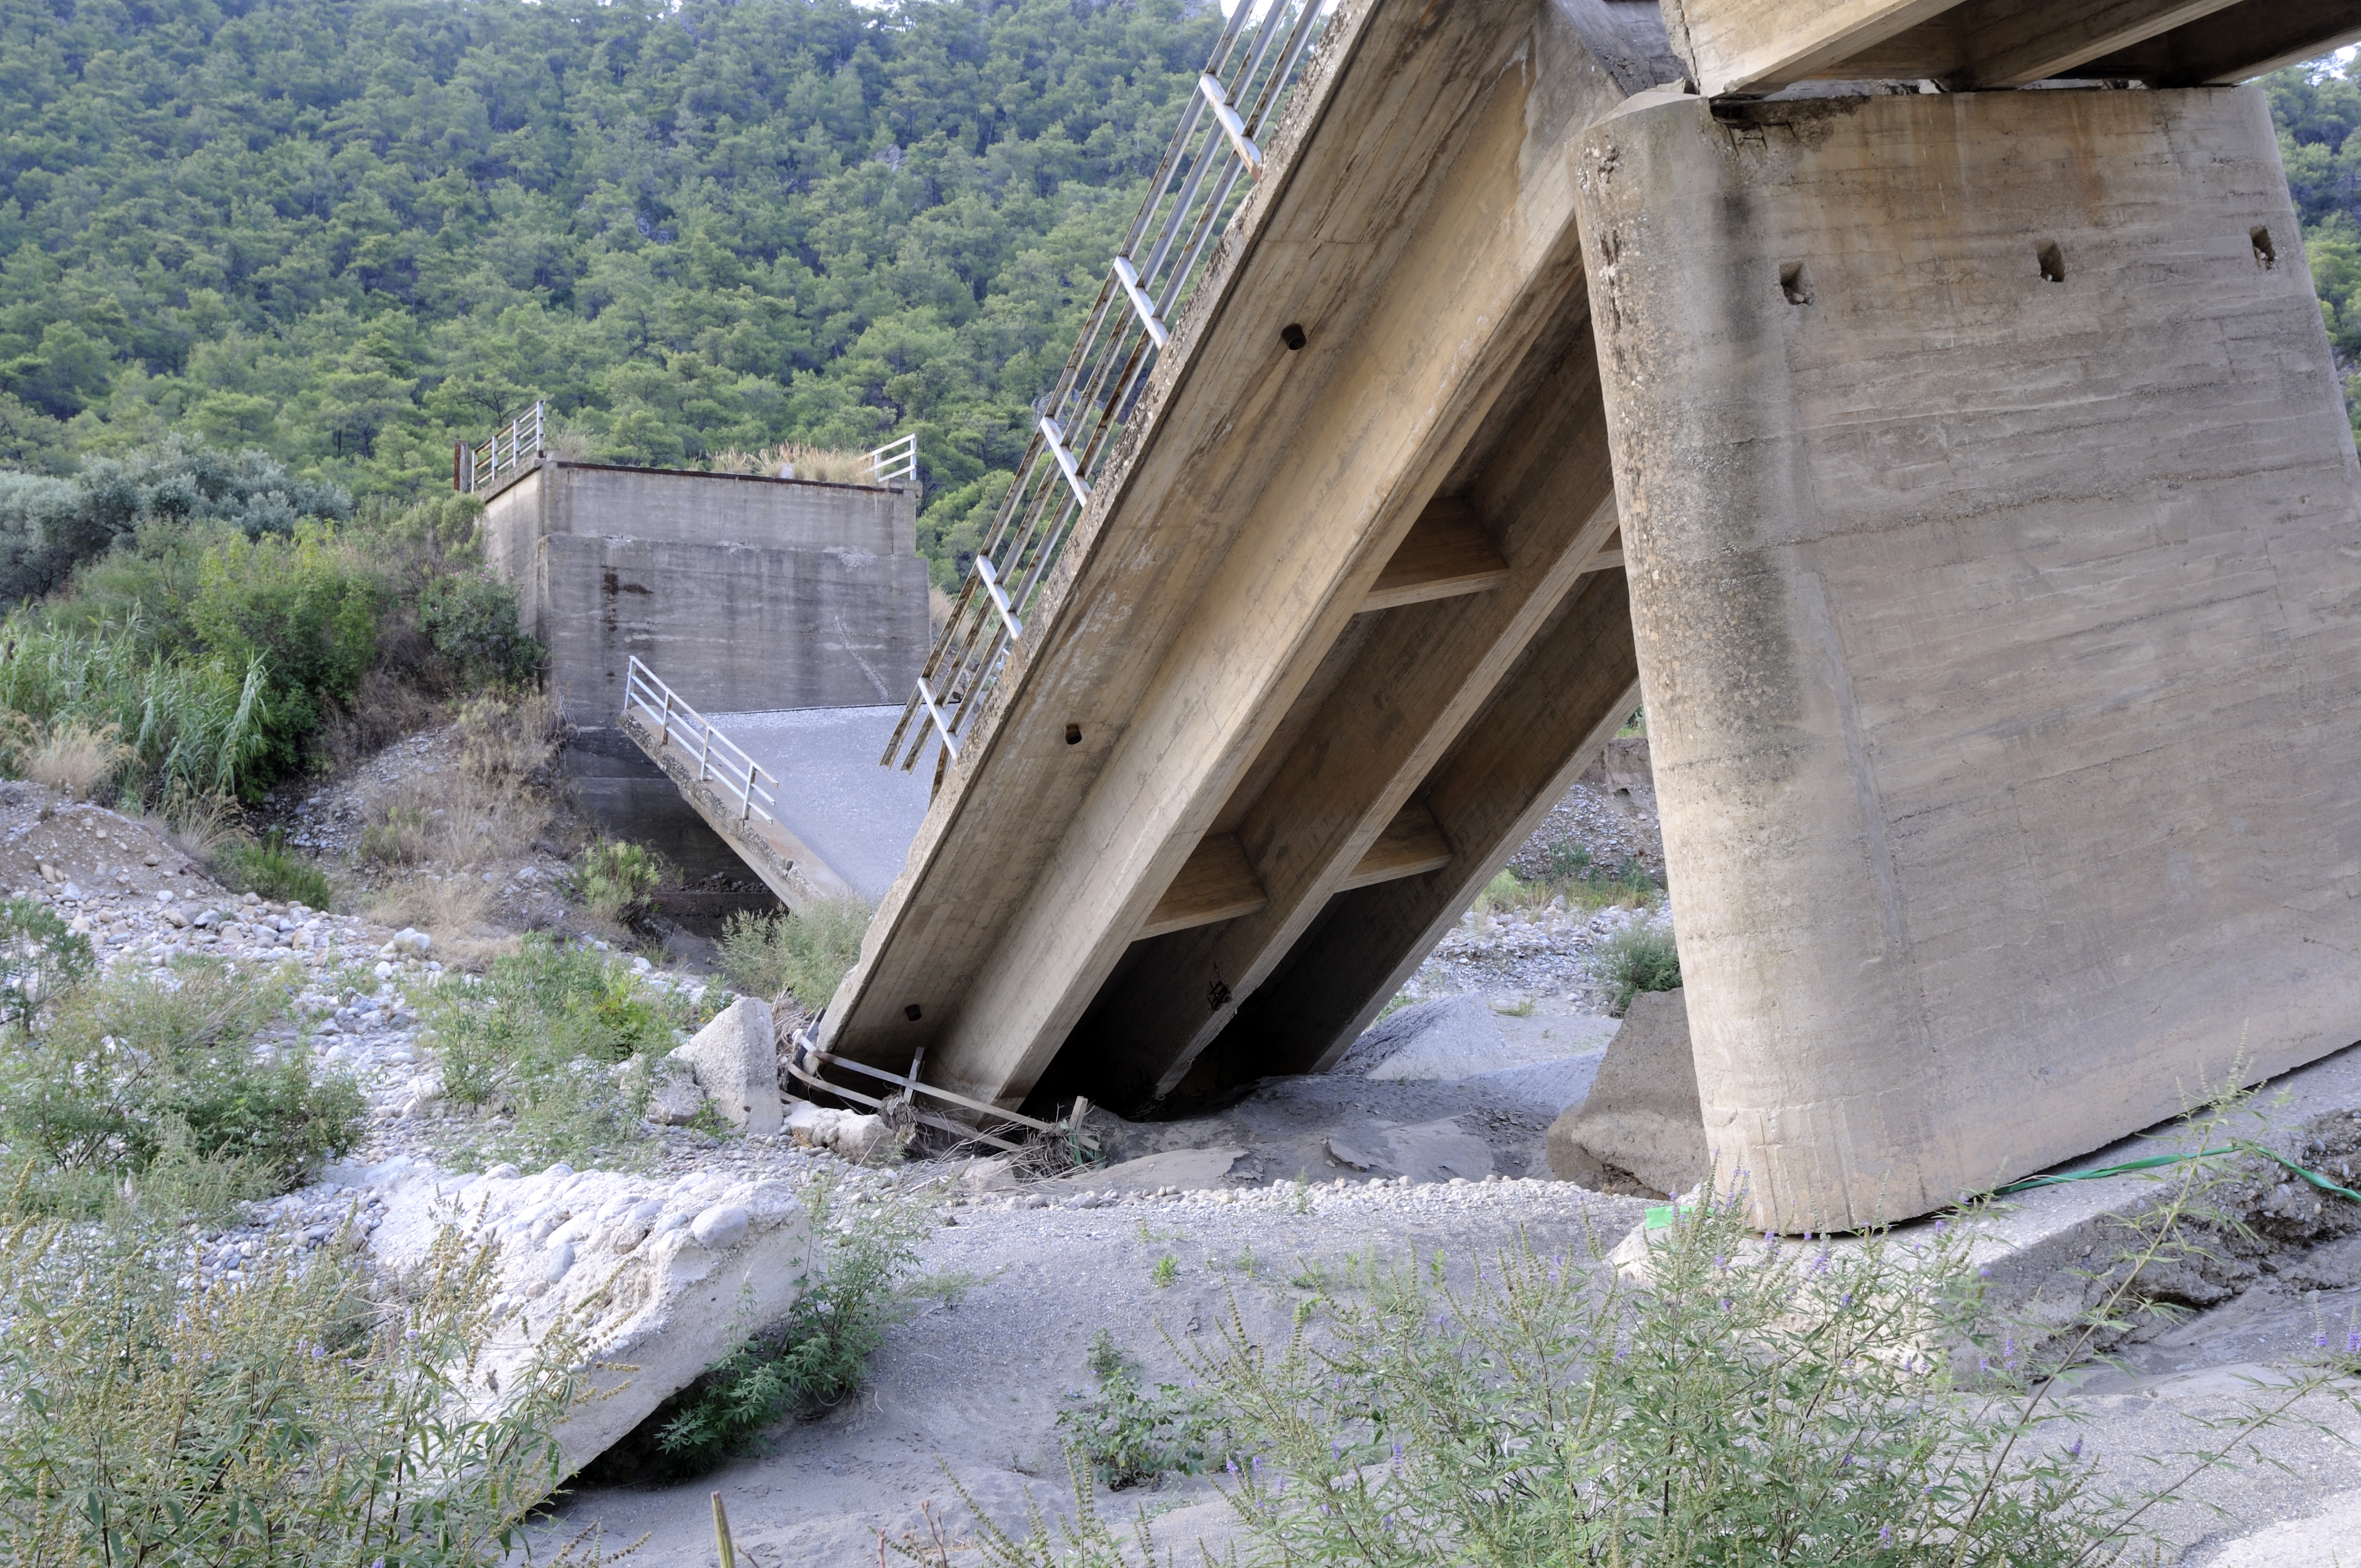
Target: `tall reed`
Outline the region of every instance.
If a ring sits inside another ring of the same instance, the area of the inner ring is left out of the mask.
[[[16,715],[44,734],[78,726],[92,732],[111,728],[130,749],[122,777],[127,791],[148,801],[161,800],[176,785],[199,795],[236,795],[256,782],[269,747],[267,672],[258,654],[239,664],[225,657],[145,650],[137,622],[89,629],[41,626],[21,612],[0,623],[0,709]],[[29,759],[27,740],[18,740],[8,761],[20,770]]]

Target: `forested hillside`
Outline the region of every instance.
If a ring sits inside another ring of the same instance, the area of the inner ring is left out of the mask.
[[[956,525],[986,510],[1025,438],[1026,406],[1050,380],[1220,19],[1213,0],[753,0],[614,5],[515,0],[0,0],[0,466],[59,474],[176,435],[229,451],[258,447],[299,477],[348,490],[364,509],[443,482],[455,436],[481,434],[501,411],[543,395],[586,451],[637,462],[676,463],[785,440],[857,447],[916,427],[930,499],[925,543],[948,576]],[[2340,353],[2361,355],[2361,88],[2343,73],[2283,72],[2271,85],[2289,165]]]
[[[224,448],[257,447],[362,499],[409,495],[448,476],[453,436],[481,434],[500,411],[540,394],[597,453],[669,463],[787,439],[861,446],[916,426],[929,485],[941,498],[1020,454],[1027,405],[1052,378],[1221,19],[1211,0],[917,0],[885,10],[834,0],[597,5],[564,0],[0,0],[0,466],[56,472],[176,433]]]
[[[2300,67],[2276,73],[2268,83],[2291,193],[2304,227],[2307,253],[2340,364],[2350,376],[2361,360],[2361,54],[2318,71]],[[2347,378],[2347,400],[2361,431],[2361,386]]]

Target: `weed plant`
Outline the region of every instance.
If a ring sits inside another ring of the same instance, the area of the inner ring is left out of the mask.
[[[1616,907],[1646,908],[1661,902],[1664,887],[1637,860],[1628,859],[1610,868],[1595,861],[1586,847],[1564,840],[1550,847],[1544,874],[1529,880],[1504,867],[1479,895],[1479,906],[1485,913],[1539,909],[1559,900],[1570,910],[1595,910]]]
[[[652,910],[651,897],[664,877],[664,862],[653,852],[634,843],[601,839],[585,849],[568,875],[567,889],[598,919],[610,925],[628,924]]]
[[[327,910],[334,890],[324,872],[315,863],[287,847],[281,828],[269,828],[260,841],[241,841],[224,845],[214,853],[214,869],[233,891],[251,892],[267,900],[301,904],[316,910]]]
[[[1677,990],[1682,984],[1674,932],[1666,922],[1652,918],[1632,919],[1593,949],[1590,961],[1592,978],[1606,994],[1609,1014],[1620,1017],[1626,1013],[1634,996],[1640,992]]]
[[[69,1223],[0,1203],[0,1562],[72,1568],[139,1563],[239,1564],[239,1568],[491,1568],[522,1541],[522,1525],[565,1470],[550,1431],[576,1394],[565,1367],[578,1351],[578,1335],[561,1330],[530,1370],[511,1379],[499,1414],[470,1415],[475,1349],[492,1333],[493,1255],[448,1231],[390,1299],[343,1243],[314,1253],[271,1245],[249,1261],[243,1287],[190,1283],[185,1235],[151,1216],[117,1207],[104,1226]]]
[[[366,1106],[359,1090],[348,1078],[317,1072],[307,1047],[293,1037],[266,1046],[257,1036],[289,1013],[290,989],[277,979],[232,972],[217,960],[184,958],[162,974],[120,971],[67,989],[30,1030],[13,1025],[0,1058],[0,1138],[12,1167],[23,1172],[27,1202],[50,1212],[88,1216],[101,1212],[110,1195],[165,1158],[217,1162],[224,1172],[236,1172],[236,1197],[286,1190],[314,1175],[323,1161],[357,1142]]]
[[[719,946],[719,966],[731,986],[741,993],[772,999],[790,993],[807,1014],[816,1014],[827,1005],[836,988],[857,959],[872,911],[865,903],[851,899],[813,904],[804,910],[778,916],[744,913],[730,916]]]
[[[454,1131],[455,1155],[488,1162],[507,1159],[530,1168],[554,1161],[632,1163],[647,1156],[650,1141],[641,1119],[652,1084],[652,1059],[676,1047],[681,1032],[701,1020],[687,999],[646,984],[626,964],[595,948],[535,935],[525,938],[515,953],[493,959],[481,977],[448,973],[428,992],[422,1009],[448,1101],[478,1112],[479,1121]]]
[[[96,971],[96,959],[87,938],[73,932],[47,903],[35,898],[11,898],[0,903],[0,1036],[29,1030],[39,1014]]]
[[[816,1416],[859,1389],[888,1332],[911,1313],[919,1244],[939,1221],[936,1201],[921,1194],[843,1183],[822,1177],[807,1187],[804,1197],[814,1237],[821,1243],[822,1268],[785,1319],[761,1328],[658,1410],[642,1430],[655,1434],[648,1460],[658,1473],[678,1477],[706,1473],[742,1450],[767,1426],[789,1415]]]
[[[1076,1393],[1056,1420],[1067,1448],[1087,1463],[1093,1481],[1114,1491],[1154,1482],[1165,1474],[1200,1475],[1210,1466],[1220,1443],[1220,1424],[1212,1401],[1194,1388],[1169,1383],[1146,1388],[1140,1363],[1117,1346],[1110,1332],[1102,1328],[1094,1337],[1086,1361],[1095,1385],[1090,1394]]]
[[[2147,1292],[2244,1226],[2214,1199],[2240,1179],[2220,1158],[2166,1167],[2150,1204],[2125,1219],[2125,1245],[2089,1270],[2087,1309],[2071,1321],[2013,1320],[1989,1305],[1981,1268],[1989,1204],[1918,1226],[1798,1243],[1751,1230],[1747,1200],[1707,1190],[1650,1234],[1646,1260],[1624,1270],[1521,1245],[1455,1286],[1439,1254],[1391,1266],[1361,1260],[1311,1305],[1284,1345],[1255,1343],[1235,1308],[1216,1343],[1187,1348],[1183,1360],[1248,1458],[1233,1462],[1225,1488],[1256,1562],[1412,1568],[1427,1565],[1955,1564],[1978,1568],[2055,1568],[2162,1560],[2170,1550],[2148,1531],[2155,1512],[2215,1467],[2259,1456],[2253,1440],[2318,1397],[2356,1404],[2336,1355],[2256,1394],[2242,1414],[2191,1422],[2196,1443],[2181,1453],[2149,1453],[2158,1479],[2132,1492],[2102,1484],[2098,1456],[2052,1425],[2060,1376],[2171,1309]],[[1037,1510],[1027,1540],[980,1524],[982,1559],[1001,1568],[1073,1568],[1157,1561],[1148,1521],[1121,1531],[1095,1513],[1089,1468],[1074,1455],[1078,1510],[1056,1540]],[[2233,1104],[2225,1099],[2186,1127],[2192,1149],[2213,1146]],[[947,1563],[940,1541],[905,1544],[906,1559]]]
[[[24,748],[23,767],[26,777],[48,785],[72,799],[100,798],[134,757],[133,749],[122,742],[117,725],[68,715],[60,717],[42,728],[38,740]]]

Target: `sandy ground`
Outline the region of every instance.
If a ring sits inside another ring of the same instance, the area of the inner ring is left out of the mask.
[[[1312,1188],[1304,1214],[1284,1187],[1224,1205],[1177,1201],[1101,1209],[967,1211],[928,1248],[929,1269],[978,1281],[895,1332],[862,1397],[813,1423],[783,1422],[754,1453],[710,1476],[676,1486],[587,1487],[563,1502],[558,1536],[595,1524],[623,1541],[648,1535],[642,1557],[669,1565],[714,1562],[708,1493],[724,1494],[743,1561],[772,1568],[850,1568],[879,1562],[880,1540],[926,1532],[929,1508],[957,1540],[968,1534],[959,1487],[1004,1524],[1021,1522],[1028,1497],[1055,1511],[1068,1497],[1055,1415],[1084,1384],[1088,1344],[1102,1327],[1145,1361],[1153,1378],[1180,1376],[1171,1343],[1210,1343],[1234,1304],[1248,1332],[1268,1343],[1285,1337],[1294,1304],[1307,1294],[1306,1264],[1333,1266],[1352,1254],[1428,1257],[1440,1248],[1456,1276],[1506,1246],[1586,1255],[1594,1237],[1605,1248],[1639,1220],[1643,1205],[1553,1182],[1501,1181],[1461,1186]],[[2156,1479],[2147,1461],[2206,1442],[2201,1421],[2235,1416],[2259,1379],[2311,1350],[2316,1320],[2298,1278],[2250,1294],[2147,1346],[2077,1394],[2050,1441],[2086,1440],[2115,1486],[2136,1488]],[[2156,1521],[2191,1563],[2306,1568],[2355,1543],[2328,1519],[2301,1529],[2361,1481],[2353,1413],[2323,1400],[2311,1413],[2327,1431],[2290,1424],[2261,1440],[2262,1463],[2214,1474]],[[1169,1514],[1159,1541],[1193,1561],[1192,1541],[1224,1541],[1227,1512],[1208,1481],[1179,1480],[1111,1498],[1113,1510]],[[2321,1292],[2320,1310],[2341,1321],[2361,1291]],[[2223,1555],[2248,1533],[2278,1555]],[[1169,1255],[1179,1275],[1159,1288],[1154,1269]]]

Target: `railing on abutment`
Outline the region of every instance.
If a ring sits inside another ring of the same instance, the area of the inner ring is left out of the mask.
[[[473,444],[462,443],[455,449],[454,488],[463,493],[481,494],[496,488],[502,474],[512,475],[538,462],[546,451],[545,403],[538,400],[496,429],[489,440]]]
[[[639,713],[657,736],[660,748],[680,747],[682,753],[697,758],[697,782],[717,784],[719,793],[737,803],[740,820],[775,821],[777,779],[669,687],[634,655],[628,659],[625,713]]]

